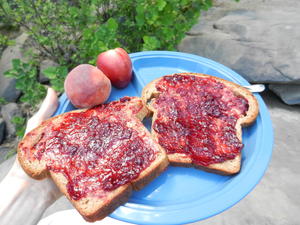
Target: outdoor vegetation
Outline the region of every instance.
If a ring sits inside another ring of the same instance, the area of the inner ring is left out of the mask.
[[[27,108],[32,112],[37,109],[39,102],[44,98],[46,91],[46,85],[52,86],[58,93],[62,93],[64,80],[68,72],[77,65],[83,63],[94,64],[98,54],[109,49],[120,47],[124,48],[128,53],[151,50],[176,50],[176,46],[184,37],[186,32],[198,21],[201,11],[209,9],[212,5],[212,0],[132,0],[128,1],[118,0],[30,0],[0,0],[0,55],[7,46],[16,44],[4,30],[13,30],[21,33],[25,32],[30,36],[23,51],[24,58],[12,60],[12,69],[5,72],[4,76],[15,79],[15,87],[22,92],[17,101],[22,104],[27,104]],[[20,137],[24,136],[24,126],[27,120],[21,116],[16,116],[11,121],[16,126],[16,135]],[[46,59],[53,61],[56,65],[44,69],[43,73],[48,79],[47,83],[40,83],[38,76],[41,69],[40,62]],[[4,98],[0,98],[0,105],[8,104]],[[27,113],[25,117],[31,115]]]

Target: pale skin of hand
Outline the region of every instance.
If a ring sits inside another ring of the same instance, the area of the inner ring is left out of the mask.
[[[35,180],[29,177],[22,169],[17,159],[16,160],[11,169],[6,176],[0,183],[0,224],[2,225],[37,224],[46,209],[61,196],[61,193],[50,178],[46,178],[42,180]],[[58,99],[57,95],[53,89],[49,88],[47,92],[47,95],[42,104],[38,112],[31,118],[28,121],[25,133],[27,133],[39,125],[43,121],[51,117],[51,116],[55,111],[58,105]]]

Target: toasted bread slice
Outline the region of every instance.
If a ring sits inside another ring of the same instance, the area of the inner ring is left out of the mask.
[[[259,112],[258,103],[253,94],[243,87],[232,82],[219,78],[203,74],[193,73],[179,73],[177,74],[169,75],[156,79],[145,86],[142,92],[142,98],[149,110],[153,113],[151,133],[161,146],[165,148],[171,165],[200,168],[207,171],[225,175],[234,174],[240,172],[241,162],[241,155],[240,148],[236,154],[232,155],[229,151],[227,155],[222,153],[214,158],[219,157],[218,160],[211,159],[209,163],[196,160],[191,153],[192,144],[191,143],[192,134],[183,134],[184,138],[178,134],[178,129],[164,128],[159,131],[153,127],[162,124],[165,126],[186,126],[182,128],[186,133],[190,133],[189,123],[182,121],[186,118],[181,115],[181,123],[177,123],[179,117],[178,114],[180,110],[179,105],[184,105],[181,113],[187,117],[186,112],[194,106],[198,108],[201,118],[205,120],[206,114],[210,116],[208,120],[217,121],[213,126],[217,124],[222,128],[222,124],[223,118],[233,118],[229,116],[236,116],[235,130],[233,139],[238,146],[240,144],[235,141],[236,137],[242,146],[242,127],[252,124],[255,120]],[[205,134],[206,128],[198,131],[205,136],[211,135],[210,139],[216,141],[212,144],[220,152],[230,147],[223,143],[223,139],[212,132],[211,134]],[[209,112],[210,108],[205,109],[205,104],[208,105],[230,102],[230,99],[226,99],[224,93],[231,98],[236,99],[237,103],[231,105],[230,109],[225,110],[226,106],[216,106],[217,113],[215,117]],[[166,143],[171,140],[175,145],[183,147],[166,147]],[[214,89],[209,86],[209,82],[215,84],[216,93],[212,94]],[[202,86],[212,91],[206,93],[202,90]],[[191,82],[189,87],[183,82]],[[200,137],[197,142],[205,142]],[[194,79],[198,81],[196,88]],[[246,106],[239,106],[238,103],[244,104]],[[197,97],[197,95],[204,95],[205,97]],[[225,131],[222,136],[228,136]],[[168,104],[161,102],[167,102],[166,98],[169,100]],[[187,96],[193,96],[191,100]],[[192,100],[197,98],[201,100]],[[177,148],[178,152],[173,150]],[[196,113],[193,118],[197,117]],[[173,138],[175,135],[177,139]],[[209,147],[211,145],[204,145]],[[214,153],[212,152],[212,158]]]
[[[102,219],[111,213],[119,206],[127,201],[133,189],[138,190],[142,188],[161,173],[168,165],[168,160],[165,152],[157,142],[153,140],[151,135],[140,121],[149,113],[139,97],[125,97],[116,101],[89,109],[72,111],[49,119],[27,134],[20,143],[18,149],[18,158],[22,167],[29,176],[36,179],[42,179],[50,176],[62,192],[71,202],[81,215],[88,221],[94,221]]]

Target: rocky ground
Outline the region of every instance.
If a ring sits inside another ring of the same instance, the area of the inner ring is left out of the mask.
[[[219,225],[257,224],[292,225],[300,224],[300,182],[299,178],[300,160],[300,141],[299,137],[300,129],[300,106],[290,106],[286,104],[300,104],[300,22],[300,1],[294,0],[283,1],[279,0],[240,0],[240,2],[215,0],[216,6],[203,14],[199,21],[188,33],[186,37],[179,46],[179,51],[192,53],[215,60],[233,69],[253,83],[266,83],[280,98],[269,91],[263,93],[263,97],[270,111],[275,135],[274,151],[270,166],[260,184],[242,201],[227,211],[207,220],[195,223],[206,225],[214,224]],[[0,121],[0,163],[4,161],[4,157],[14,146],[17,141],[13,137],[16,128],[9,120],[15,115],[22,115],[22,107],[14,102],[18,97],[20,93],[14,89],[14,80],[3,78],[3,72],[11,67],[10,60],[16,56],[22,57],[21,47],[26,42],[26,34],[18,34],[15,46],[11,46],[5,49],[0,60],[0,97],[8,98],[11,103],[1,106]],[[65,198],[61,198],[45,212],[45,216],[60,210],[72,207]],[[13,157],[0,165],[0,181],[13,163]],[[53,63],[46,61],[44,67]],[[43,79],[42,73],[39,79]]]

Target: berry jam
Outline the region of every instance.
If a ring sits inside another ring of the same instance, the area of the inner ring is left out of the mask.
[[[34,158],[46,161],[47,169],[55,173],[62,173],[68,181],[67,186],[68,192],[72,199],[77,200],[87,196],[100,197],[104,195],[106,191],[110,191],[137,178],[142,171],[149,166],[156,156],[156,150],[145,143],[146,133],[143,131],[138,131],[128,126],[128,123],[139,126],[143,125],[132,114],[128,114],[127,104],[130,98],[124,98],[119,101],[114,102],[93,108],[86,111],[77,113],[73,112],[62,115],[59,123],[49,123],[47,127],[44,131],[39,141],[31,150]],[[134,107],[129,109],[133,112],[139,109]]]
[[[212,78],[206,78],[195,76],[174,74],[176,75],[163,77],[155,86],[161,94],[156,98],[153,106],[158,111],[157,118],[153,124],[153,128],[158,134],[158,141],[161,146],[165,148],[168,154],[177,153],[181,153],[189,156],[195,164],[206,166],[215,163],[220,163],[236,157],[240,152],[243,146],[236,134],[235,126],[238,119],[246,114],[248,107],[248,103],[246,99],[242,97],[234,95],[232,91],[222,83]]]

